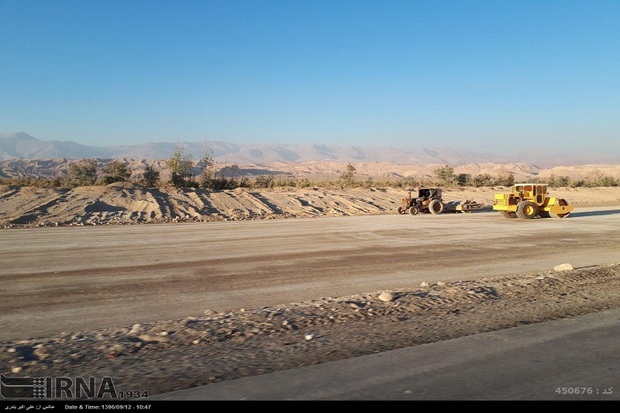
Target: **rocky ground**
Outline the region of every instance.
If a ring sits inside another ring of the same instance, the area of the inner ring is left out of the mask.
[[[51,337],[37,337],[0,343],[0,371],[16,376],[39,377],[112,377],[117,390],[144,396],[281,370],[434,342],[620,307],[620,264],[572,269],[557,268],[544,273],[514,274],[481,280],[423,285],[414,290],[382,291],[347,297],[330,297],[308,302],[294,303],[273,308],[240,309],[232,312],[218,313],[207,309],[202,317],[123,326],[112,329],[67,332]]]

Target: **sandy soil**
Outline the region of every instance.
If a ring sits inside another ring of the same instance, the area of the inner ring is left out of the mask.
[[[144,323],[103,329],[69,332],[42,337],[0,342],[0,371],[19,376],[82,376],[87,365],[89,376],[117,378],[117,389],[153,394],[252,375],[383,351],[620,307],[620,270],[617,264],[571,270],[516,274],[473,281],[460,281],[422,285],[418,289],[385,291],[334,298],[325,298],[278,307],[265,307],[225,312],[207,311],[204,316]],[[0,225],[6,228],[77,225],[102,225],[221,220],[247,220],[341,215],[394,214],[405,191],[393,189],[364,189],[330,190],[322,188],[221,191],[163,189],[151,190],[136,185],[118,184],[105,187],[85,187],[72,190],[59,190],[8,186],[0,187]],[[620,188],[553,189],[553,195],[565,198],[576,206],[620,206]],[[473,200],[490,205],[494,194],[503,188],[445,190],[444,200]]]
[[[129,183],[120,183],[107,186],[79,187],[75,189],[56,189],[10,186],[0,186],[0,227],[18,227],[183,222],[264,219],[372,214],[394,214],[403,198],[409,195],[406,190],[392,188],[373,188],[333,189],[317,188],[291,189],[281,188],[257,190],[241,189],[214,192],[203,189],[179,189],[171,187],[152,189]],[[551,190],[551,195],[567,199],[574,206],[608,206],[620,204],[620,187],[602,188],[560,188]],[[506,191],[501,187],[491,188],[467,188],[445,189],[443,198],[445,202],[471,200],[491,206],[495,193]]]
[[[414,290],[385,291],[337,298],[326,298],[279,307],[267,307],[221,313],[207,311],[204,316],[108,329],[63,333],[52,337],[0,342],[0,371],[11,372],[13,376],[48,377],[74,377],[86,375],[93,377],[114,377],[117,390],[135,392],[140,397],[280,370],[375,353],[384,351],[600,311],[620,307],[620,269],[617,264],[603,267],[507,276],[476,281],[433,284]]]

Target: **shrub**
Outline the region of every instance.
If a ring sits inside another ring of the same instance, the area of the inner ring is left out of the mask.
[[[93,185],[96,181],[97,177],[96,162],[92,159],[85,159],[79,162],[71,163],[69,166],[69,184],[74,187],[81,186]]]
[[[172,184],[177,187],[181,187],[186,185],[188,180],[191,176],[191,170],[193,166],[193,162],[191,160],[191,155],[185,153],[185,147],[178,142],[171,157],[166,162],[166,166],[172,171],[171,178]]]
[[[155,166],[150,165],[146,165],[141,182],[144,186],[149,187],[156,187],[160,182],[160,172],[153,167]]]
[[[131,174],[128,170],[126,162],[117,160],[113,160],[105,165],[103,169],[103,184],[109,184],[117,182],[123,182],[128,180]]]

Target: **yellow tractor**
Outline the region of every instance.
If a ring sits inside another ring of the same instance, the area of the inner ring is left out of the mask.
[[[495,194],[493,209],[500,212],[505,218],[512,218],[531,219],[538,216],[545,218],[553,217],[566,218],[575,208],[562,198],[549,197],[547,190],[547,184],[533,183],[520,183],[512,186],[510,193]]]

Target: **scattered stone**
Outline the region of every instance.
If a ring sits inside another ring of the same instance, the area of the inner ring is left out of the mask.
[[[134,324],[129,332],[129,334],[134,334],[142,330],[142,325],[138,323],[136,324]]]
[[[438,286],[444,286],[445,284],[445,282],[439,281],[437,283]]]
[[[37,345],[39,346],[35,346],[35,348],[33,352],[34,355],[37,356],[39,361],[43,361],[48,358],[49,354],[46,353],[42,345]]]
[[[11,369],[11,373],[20,373],[22,371],[22,367],[16,366],[17,367],[12,367]]]
[[[149,334],[144,334],[137,337],[141,340],[147,342],[163,342],[167,340],[167,337],[148,335]]]
[[[569,263],[565,263],[563,264],[557,265],[554,267],[554,271],[567,271],[572,270],[575,268]]]
[[[420,287],[425,288],[426,288],[430,285],[426,282],[422,282],[420,285]]]
[[[261,362],[248,361],[244,368],[239,352],[246,345],[257,351],[256,356],[262,360],[270,352],[257,350],[260,344],[286,343],[277,350],[296,352],[295,358],[305,341],[308,353],[316,351],[332,354],[348,350],[342,344],[342,332],[350,328],[347,324],[372,316],[372,323],[388,324],[399,321],[413,320],[412,313],[424,315],[415,322],[425,326],[427,318],[424,313],[439,318],[444,325],[447,314],[456,328],[468,319],[470,312],[481,312],[473,317],[483,317],[486,307],[477,304],[477,299],[506,298],[513,293],[525,297],[538,296],[539,283],[534,279],[549,279],[549,274],[538,273],[524,277],[493,280],[481,286],[479,281],[449,283],[436,295],[417,289],[394,292],[383,291],[345,297],[325,298],[305,304],[293,304],[280,308],[246,309],[244,314],[240,311],[224,312],[213,318],[193,317],[162,322],[148,322],[98,331],[66,332],[49,339],[31,338],[22,341],[4,342],[0,348],[0,363],[9,371],[16,366],[19,370],[14,375],[26,372],[31,375],[51,373],[51,369],[69,372],[82,369],[85,361],[96,363],[105,361],[107,369],[132,369],[138,362],[153,363],[153,370],[173,374],[197,360],[190,354],[210,354],[211,346],[218,349],[229,340],[231,344],[231,354],[217,355],[214,371],[209,371],[218,379],[227,378],[226,363],[231,365],[231,375],[242,376],[255,367],[263,373]],[[578,297],[582,301],[590,299],[579,294],[568,294],[560,289],[567,278],[554,272],[556,282],[548,285],[554,294],[566,295],[566,301]],[[345,340],[356,341],[377,340],[382,344],[392,339],[383,335],[361,335],[353,337],[349,335]],[[420,329],[420,333],[435,335],[432,329]],[[392,304],[382,306],[376,299]],[[140,381],[138,368],[134,378]],[[185,328],[188,323],[197,329]],[[188,372],[184,371],[178,374],[185,377]],[[328,326],[330,330],[321,330],[322,326]],[[29,359],[22,354],[36,356]],[[318,340],[326,335],[330,339]],[[499,297],[495,290],[502,292]],[[591,300],[598,298],[593,294]]]

